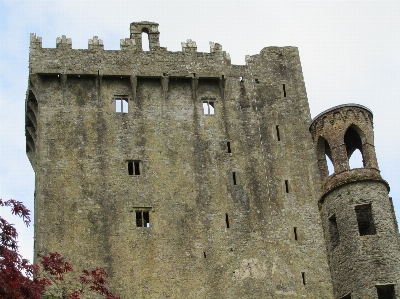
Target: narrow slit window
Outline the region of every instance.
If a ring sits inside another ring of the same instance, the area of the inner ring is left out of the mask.
[[[139,160],[132,160],[134,161],[129,161],[127,162],[128,166],[128,174],[132,176],[137,176],[141,175],[141,161]]]
[[[149,211],[145,211],[137,210],[136,212],[135,210],[136,218],[136,226],[139,227],[145,227],[149,228],[150,226],[150,222]]]
[[[229,227],[229,218],[228,213],[225,214],[226,218],[225,216],[226,225],[226,229],[227,227],[229,229],[230,225]]]
[[[214,115],[215,113],[215,101],[213,100],[203,100],[203,114],[206,115]]]
[[[283,92],[285,98],[286,96],[286,87],[284,83],[283,85]]]
[[[150,225],[149,212],[147,211],[143,211],[143,226],[146,227],[150,227]]]
[[[134,175],[134,170],[133,163],[132,161],[128,161],[128,174],[130,175]]]
[[[116,113],[128,113],[128,98],[115,98],[115,103]]]
[[[230,142],[227,142],[227,152],[230,153],[231,153],[231,147]]]
[[[298,240],[297,227],[294,227],[293,229],[295,242],[296,241]]]
[[[364,204],[366,205],[361,205],[355,206],[355,211],[359,230],[360,236],[368,235],[372,235],[376,234],[376,230],[374,224],[372,214],[371,204]]]
[[[395,295],[394,286],[393,284],[388,284],[390,285],[382,285],[376,286],[378,297],[378,299],[395,299]]]
[[[140,175],[140,165],[139,161],[133,161],[135,173],[135,175]]]
[[[149,38],[148,31],[147,29],[144,29],[142,33],[142,50],[145,51],[150,51],[150,42]]]
[[[305,272],[301,272],[303,285],[306,285],[306,281]]]
[[[232,172],[233,184],[234,185],[238,184],[237,183],[236,176],[236,172]]]
[[[279,125],[276,125],[276,128],[277,140],[280,141],[280,136]]]
[[[289,185],[288,180],[285,180],[285,189],[286,193],[289,193]]]
[[[333,249],[334,248],[339,244],[339,233],[337,225],[337,222],[335,214],[328,219],[328,222],[329,220],[328,226],[330,238],[330,242]]]
[[[203,252],[203,255],[205,259],[206,257],[206,252]]]

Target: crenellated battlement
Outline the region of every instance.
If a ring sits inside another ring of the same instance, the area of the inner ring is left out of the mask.
[[[400,266],[397,227],[388,196],[388,184],[381,177],[374,150],[372,112],[361,105],[349,104],[335,107],[322,113],[310,125],[311,119],[298,48],[294,47],[265,47],[258,54],[246,55],[246,65],[234,65],[220,43],[210,42],[210,52],[198,52],[197,43],[190,39],[181,43],[181,51],[169,51],[160,45],[158,23],[135,22],[130,24],[130,36],[120,40],[120,50],[105,50],[103,40],[96,36],[88,39],[88,49],[72,49],[72,39],[64,35],[56,39],[56,48],[42,48],[42,39],[34,34],[30,36],[29,76],[25,110],[26,153],[35,171],[35,259],[51,250],[63,253],[74,265],[101,266],[110,270],[110,287],[121,298],[219,299],[236,298],[271,298],[378,299],[377,291],[393,291],[400,283]],[[358,149],[363,157],[363,168],[350,168],[349,158]],[[330,158],[336,170],[330,176],[327,165]],[[149,48],[142,44],[148,40]]]
[[[56,42],[56,46],[57,48],[72,49],[72,39],[70,38],[68,38],[64,35],[61,36],[63,37],[57,37]]]
[[[88,48],[92,50],[93,49],[104,49],[103,41],[100,39],[98,39],[98,36],[94,36],[93,39],[89,39],[88,42]]]

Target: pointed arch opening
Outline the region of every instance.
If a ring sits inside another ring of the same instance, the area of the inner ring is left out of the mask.
[[[329,144],[326,139],[321,136],[320,136],[318,140],[317,147],[317,151],[318,165],[322,178],[325,178],[334,173],[334,165],[333,163],[331,150]]]
[[[147,28],[143,28],[142,31],[141,37],[142,41],[142,51],[150,51],[150,47],[149,30]]]
[[[361,168],[365,167],[363,151],[362,146],[362,139],[363,133],[357,126],[351,125],[347,130],[344,136],[344,141],[346,148],[347,153],[347,157],[349,164],[350,169],[357,168]]]

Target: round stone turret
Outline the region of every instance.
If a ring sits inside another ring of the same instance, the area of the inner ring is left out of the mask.
[[[334,107],[318,115],[311,123],[310,130],[316,150],[322,185],[322,193],[319,201],[319,205],[324,231],[329,261],[335,292],[335,298],[348,299],[375,299],[398,298],[400,278],[400,246],[397,226],[391,201],[388,196],[389,186],[381,177],[379,170],[374,147],[372,113],[368,108],[355,104],[347,104]],[[350,169],[349,159],[355,150],[360,150],[363,160],[363,167]],[[330,159],[334,167],[334,173],[329,176],[326,158]]]
[[[379,170],[374,147],[373,126],[373,116],[371,111],[366,107],[356,104],[346,104],[331,108],[318,115],[312,122],[310,126],[310,130],[316,148],[318,160],[318,165],[323,183],[323,188],[326,193],[337,186],[347,182],[365,180],[377,180],[382,181]],[[358,168],[355,170],[351,170],[349,164],[349,159],[357,148],[361,152],[363,159],[363,168]],[[334,167],[334,174],[329,176],[326,158],[330,159]]]

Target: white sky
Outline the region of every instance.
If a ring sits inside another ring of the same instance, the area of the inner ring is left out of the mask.
[[[56,38],[65,35],[72,39],[73,48],[87,48],[87,41],[95,35],[104,41],[105,49],[119,49],[119,39],[129,37],[129,23],[136,21],[150,21],[159,23],[161,45],[172,51],[181,51],[181,42],[191,39],[197,42],[198,51],[209,52],[209,41],[219,42],[230,55],[234,64],[244,64],[245,55],[257,54],[265,46],[297,46],[299,49],[312,117],[333,106],[345,103],[359,103],[369,108],[374,112],[375,143],[378,161],[383,178],[389,182],[397,216],[400,220],[400,183],[395,169],[400,169],[400,162],[395,152],[400,146],[400,119],[397,115],[399,109],[400,67],[400,1],[254,1],[246,0],[217,1],[190,0],[178,1],[159,0],[113,1],[0,0],[0,197],[5,200],[12,198],[23,202],[33,211],[34,174],[25,153],[24,120],[24,104],[28,75],[29,33],[35,33],[43,38],[43,47],[55,47]],[[21,251],[25,257],[32,259],[33,235],[33,226],[26,230],[19,219],[7,217],[19,228]],[[3,216],[7,212],[3,208],[0,212]]]

